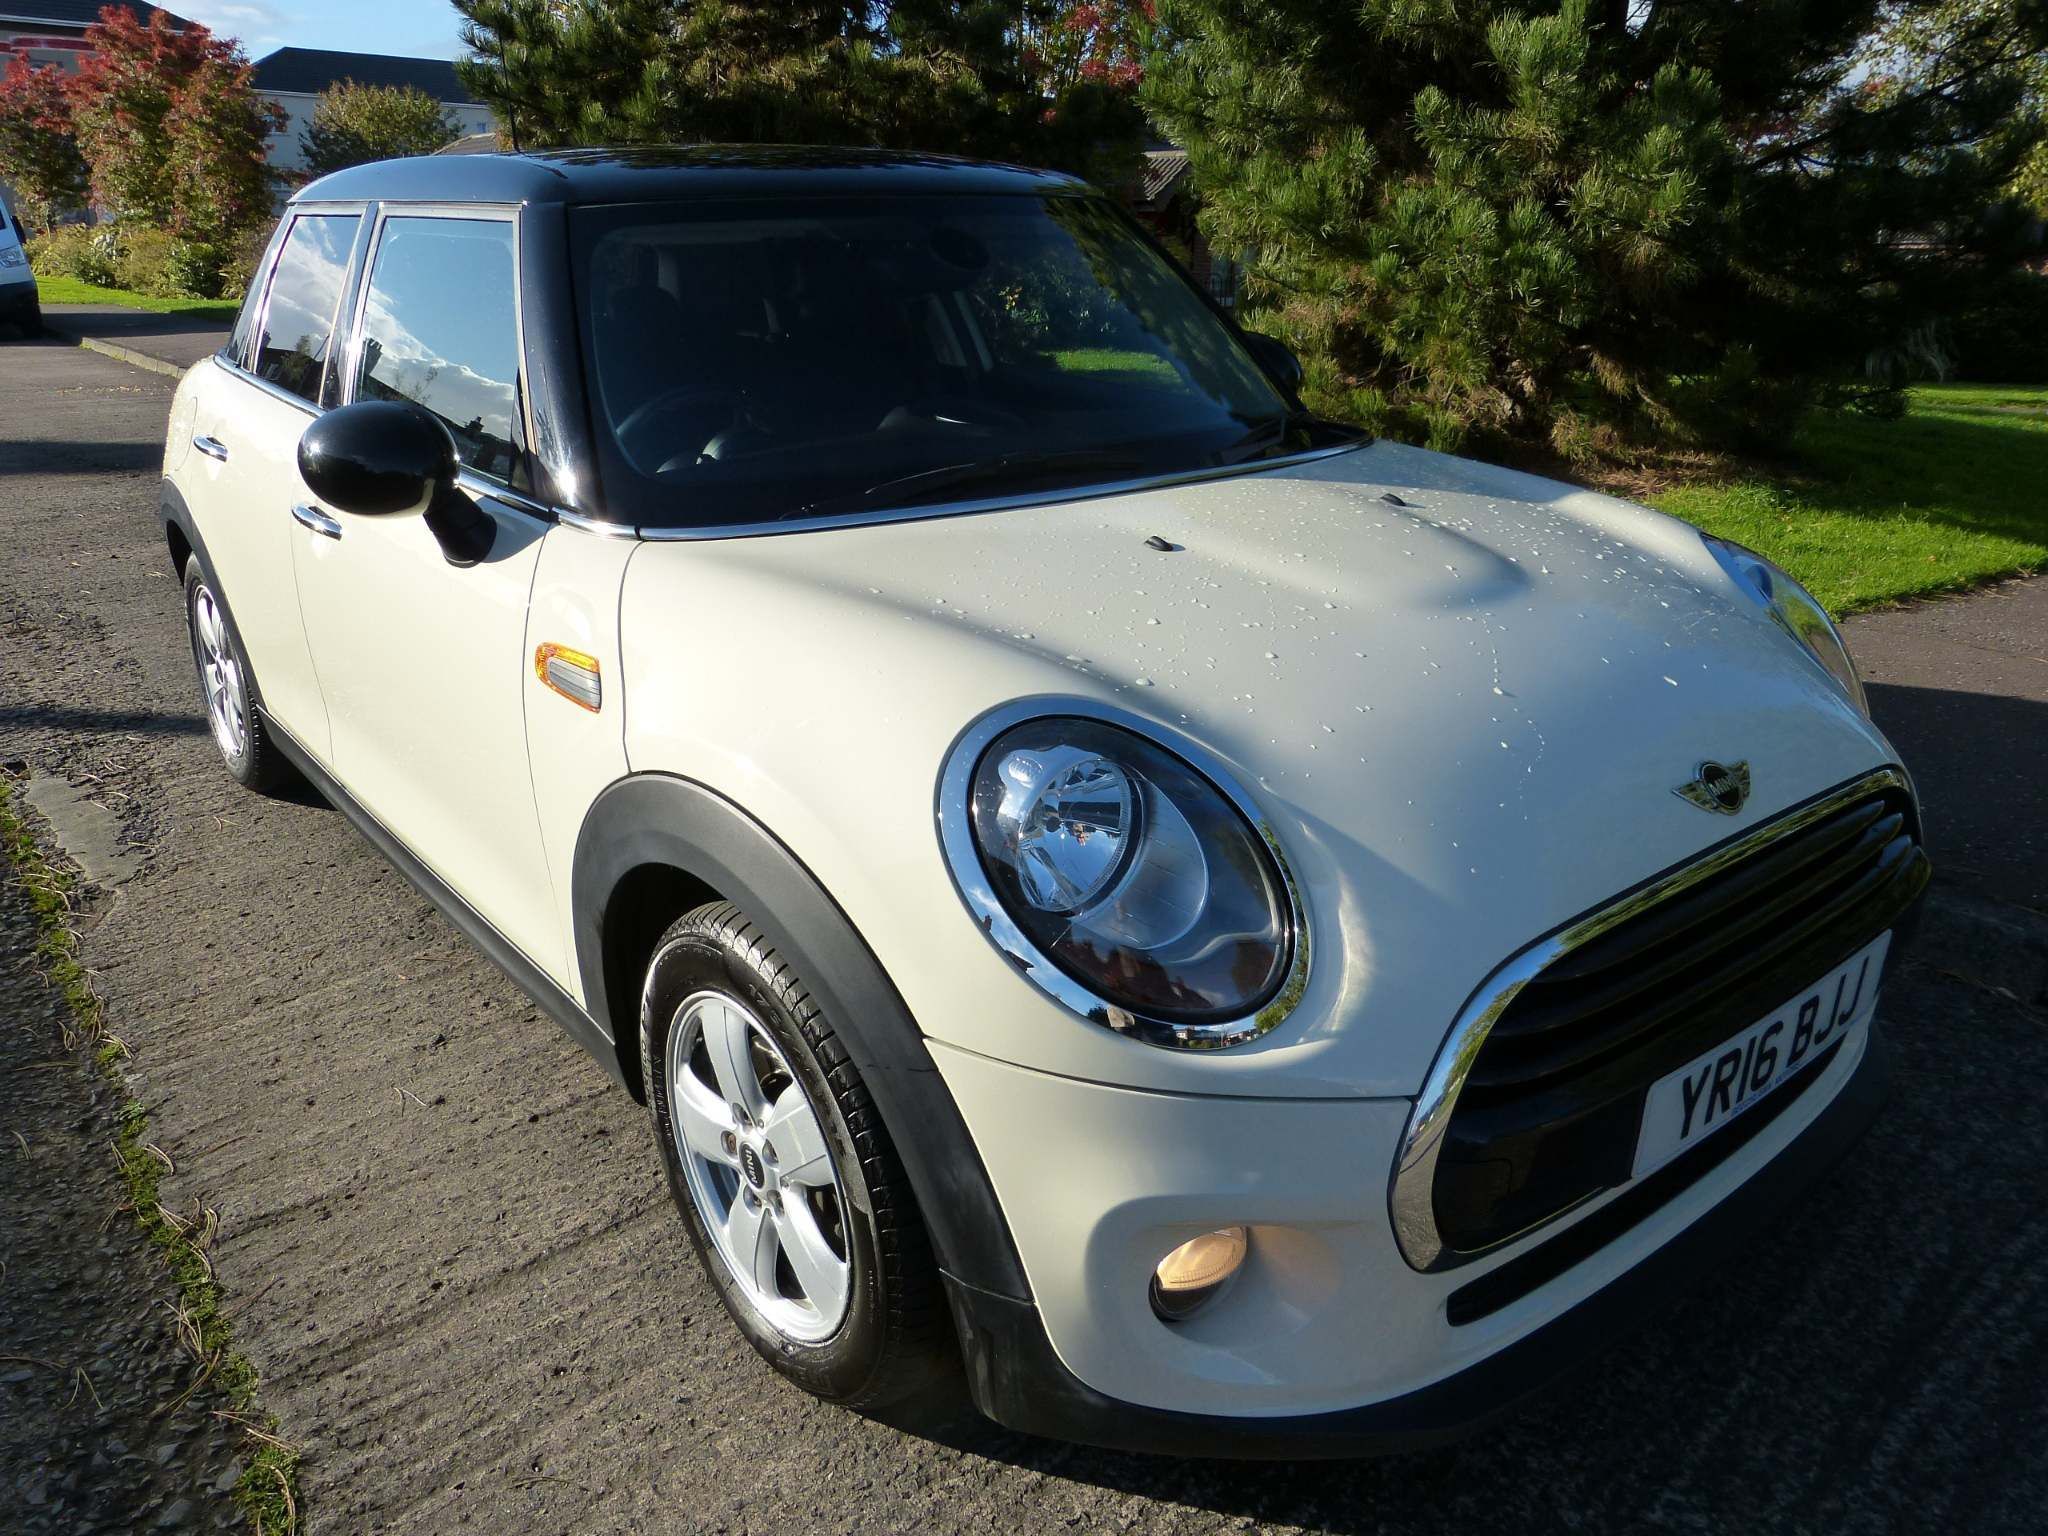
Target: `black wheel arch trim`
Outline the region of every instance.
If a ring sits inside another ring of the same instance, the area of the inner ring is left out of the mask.
[[[1031,1294],[1016,1247],[977,1149],[905,1002],[853,923],[796,855],[738,806],[701,784],[669,774],[642,773],[616,781],[596,798],[578,836],[571,879],[576,957],[589,1015],[624,1051],[638,1034],[638,981],[628,979],[632,1017],[617,1018],[613,999],[623,980],[606,963],[607,910],[626,878],[649,865],[679,872],[741,907],[801,975],[868,1085],[901,1157],[945,1274],[977,1291],[1027,1302]]]

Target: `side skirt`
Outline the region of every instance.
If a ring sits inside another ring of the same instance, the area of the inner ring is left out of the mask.
[[[468,903],[420,861],[297,742],[275,719],[265,714],[264,723],[275,744],[320,794],[350,821],[358,832],[487,958],[594,1058],[616,1084],[625,1086],[613,1040],[589,1014]]]

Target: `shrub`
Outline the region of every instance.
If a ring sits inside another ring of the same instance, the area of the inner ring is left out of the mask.
[[[39,276],[62,276],[101,286],[112,286],[116,283],[117,244],[112,227],[103,226],[67,225],[33,238],[27,245],[31,268]]]
[[[118,251],[113,266],[114,286],[156,297],[176,297],[180,291],[168,274],[167,268],[176,242],[172,236],[163,231],[142,226],[115,226]]]
[[[253,232],[231,247],[179,238],[169,232],[130,222],[89,228],[81,225],[66,226],[28,242],[32,268],[38,275],[71,277],[100,286],[120,288],[154,297],[238,298],[245,289],[268,235]]]
[[[268,245],[272,232],[267,226],[252,226],[241,234],[227,253],[220,274],[220,297],[238,299],[245,295]]]
[[[163,280],[180,295],[201,298],[222,297],[227,256],[219,247],[209,242],[180,240],[171,245],[163,267]]]

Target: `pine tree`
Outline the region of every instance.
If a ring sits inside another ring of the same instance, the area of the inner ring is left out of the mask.
[[[466,86],[494,107],[514,141],[527,148],[572,144],[728,142],[857,145],[963,152],[1058,166],[1112,180],[1132,164],[1143,127],[1135,105],[1136,66],[1130,46],[1094,38],[1102,8],[1085,0],[1032,0],[1025,10],[999,0],[902,0],[881,6],[844,0],[455,0],[473,56],[457,65]],[[1057,77],[1031,50],[1036,29],[1070,29],[1077,11],[1088,35],[1072,69]]]
[[[2039,134],[2003,131],[2022,89],[2008,61],[1878,96],[1856,70],[1861,43],[1892,13],[1920,7],[1869,0],[1568,0],[1540,8],[1511,0],[1161,0],[1161,29],[1141,94],[1157,125],[1189,150],[1212,241],[1254,255],[1251,304],[1309,355],[1312,396],[1327,409],[1447,448],[1500,440],[1539,441],[1575,457],[1647,443],[1754,441],[1783,434],[1812,402],[1896,403],[1897,373],[1869,367],[1908,359],[1971,257],[2000,239],[2002,191]],[[2036,0],[2015,0],[2013,50],[2038,52],[2044,33]]]

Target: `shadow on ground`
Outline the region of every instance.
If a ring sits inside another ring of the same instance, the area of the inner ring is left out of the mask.
[[[7,456],[0,460],[0,477],[56,473],[142,472],[159,470],[164,460],[161,444],[90,443],[19,437],[9,439]]]
[[[202,715],[42,706],[24,708],[0,706],[0,730],[35,729],[69,732],[204,736],[211,727]]]
[[[1912,773],[1922,799],[1928,849],[1953,883],[1971,886],[2003,900],[2034,905],[2048,864],[2048,702],[1951,690],[1872,683],[1867,686],[1874,719],[1889,736]]]

